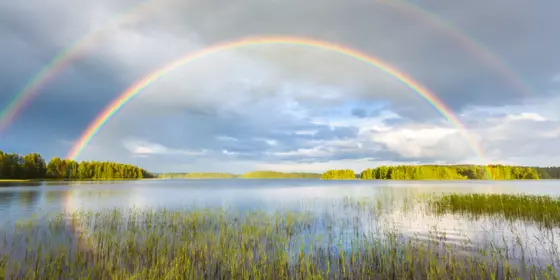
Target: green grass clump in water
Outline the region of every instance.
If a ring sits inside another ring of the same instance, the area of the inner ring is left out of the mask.
[[[285,212],[272,214],[252,212],[241,215],[222,209],[187,211],[153,210],[134,210],[126,211],[115,209],[99,212],[79,212],[50,219],[44,227],[34,220],[19,224],[10,240],[0,244],[9,251],[0,256],[0,279],[73,279],[499,279],[515,277],[537,279],[558,279],[552,266],[543,268],[525,263],[519,266],[513,264],[493,246],[479,248],[480,252],[490,259],[461,255],[462,248],[445,244],[437,234],[425,240],[405,239],[398,232],[381,228],[380,224],[362,224],[349,211],[340,216],[318,215]],[[375,202],[344,200],[344,206],[336,211],[354,210],[367,221],[377,219],[379,207]]]
[[[452,213],[469,215],[475,218],[486,216],[498,216],[510,220],[514,219],[533,222],[548,228],[560,226],[560,198],[556,198],[548,196],[520,195],[514,194],[445,194],[430,201],[431,208],[434,212],[439,214]]]

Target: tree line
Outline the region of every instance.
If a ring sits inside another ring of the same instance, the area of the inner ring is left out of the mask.
[[[374,168],[369,168],[363,171],[357,177],[353,170],[329,170],[324,173],[321,178],[338,180],[345,179],[355,179],[358,177],[363,180],[484,180],[488,179],[493,180],[519,180],[544,179],[560,179],[560,168],[552,167],[542,168],[515,166],[497,165],[490,165],[486,166],[476,165],[398,165],[396,166],[381,166]]]
[[[321,175],[321,179],[328,180],[340,180],[357,179],[357,177],[353,170],[347,169],[343,169],[345,170],[329,170],[325,172]]]
[[[560,167],[533,167],[533,169],[536,169],[541,179],[560,179]]]
[[[128,179],[132,179],[153,178],[154,176],[144,169],[128,164],[123,164],[106,161],[102,162],[96,161],[85,161],[79,162],[71,160],[54,157],[47,163],[41,155],[36,153],[31,153],[23,156],[16,153],[6,153],[0,150],[0,179],[57,179],[80,180]]]

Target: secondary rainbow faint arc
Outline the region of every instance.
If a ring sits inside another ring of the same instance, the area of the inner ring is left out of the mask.
[[[75,58],[79,55],[84,48],[100,37],[116,23],[122,22],[130,17],[139,16],[141,11],[148,11],[150,7],[156,4],[161,4],[162,0],[152,0],[140,4],[103,27],[83,37],[75,43],[58,54],[21,90],[14,97],[0,113],[0,133],[10,125],[21,110],[31,99],[36,94],[38,89],[51,79]],[[378,0],[375,2],[394,7],[398,10],[408,11],[414,16],[439,28],[466,46],[468,50],[475,54],[480,54],[483,60],[487,59],[491,62],[494,68],[502,72],[508,80],[513,86],[521,88],[525,94],[530,94],[531,92],[526,85],[495,56],[490,50],[463,33],[459,30],[435,15],[424,10],[411,2],[398,0]]]
[[[404,8],[413,15],[421,15],[423,19],[426,19],[430,24],[439,28],[463,45],[469,52],[478,54],[483,61],[487,61],[493,68],[501,72],[507,80],[516,90],[520,90],[523,95],[527,96],[531,95],[533,91],[523,82],[521,78],[516,74],[495,54],[487,47],[456,27],[434,14],[409,1],[395,0],[374,0],[388,6]]]
[[[92,45],[96,40],[101,38],[110,30],[118,25],[142,15],[143,12],[150,11],[153,4],[164,2],[164,0],[152,0],[147,2],[143,2],[135,6],[127,12],[118,16],[113,20],[76,41],[72,44],[65,48],[49,61],[14,97],[0,112],[0,133],[9,126],[16,116],[19,111],[27,104],[40,88],[53,78],[76,58],[77,58],[85,51],[88,46]]]
[[[69,152],[67,158],[72,159],[76,159],[86,146],[109,119],[122,107],[143,89],[169,72],[180,66],[206,56],[217,52],[240,47],[254,45],[277,44],[285,44],[315,47],[332,51],[349,56],[372,65],[396,78],[424,99],[460,131],[461,134],[466,138],[474,152],[482,159],[485,160],[483,154],[471,137],[465,128],[451,110],[429,90],[411,77],[378,58],[363,53],[334,43],[307,38],[295,37],[273,36],[267,37],[251,37],[227,42],[211,46],[188,54],[154,71],[135,83],[123,92],[115,99],[90,123],[85,131],[81,135]]]

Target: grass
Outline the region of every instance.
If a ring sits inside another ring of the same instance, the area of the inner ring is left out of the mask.
[[[437,214],[446,214],[448,213],[466,215],[472,218],[478,218],[492,216],[497,216],[504,219],[511,220],[519,220],[531,222],[547,228],[551,228],[560,226],[560,197],[540,196],[517,194],[446,194],[441,196],[436,197],[430,201],[431,210]]]
[[[467,241],[459,245],[447,242],[445,235],[433,230],[426,239],[403,235],[382,218],[391,212],[389,200],[345,199],[340,203],[333,203],[332,208],[318,209],[311,208],[306,211],[250,212],[237,213],[228,208],[189,210],[155,209],[110,209],[98,212],[77,212],[44,219],[35,218],[18,223],[11,234],[0,242],[0,279],[507,279],[558,279],[555,268],[559,264],[558,255],[546,263],[539,263],[529,258],[520,260],[512,258],[510,252],[514,249],[526,249],[528,245],[520,241],[505,249],[503,244],[489,242],[480,244]],[[475,196],[461,198],[462,203],[444,204],[463,205],[480,200]],[[519,206],[523,209],[532,209],[537,201],[547,201],[520,197],[533,206]],[[440,201],[458,201],[456,197],[446,196]],[[427,205],[445,205],[434,200]]]

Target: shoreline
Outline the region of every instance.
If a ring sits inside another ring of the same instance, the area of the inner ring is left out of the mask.
[[[331,181],[545,181],[560,180],[558,179],[528,179],[506,180],[471,179],[462,180],[460,179],[451,180],[447,179],[434,180],[420,179],[413,180],[413,179],[404,180],[370,179],[332,179],[310,178],[245,178],[239,177],[237,178],[153,178],[131,179],[56,179],[0,179],[0,183],[31,183],[54,182],[97,182],[120,181],[138,181],[161,180],[308,180]]]
[[[100,181],[98,182],[109,181],[130,181],[153,180],[160,180],[163,178],[145,178],[139,179],[125,178],[127,179],[120,178],[117,178],[113,179],[0,179],[0,183],[16,183],[39,182],[93,182]]]

